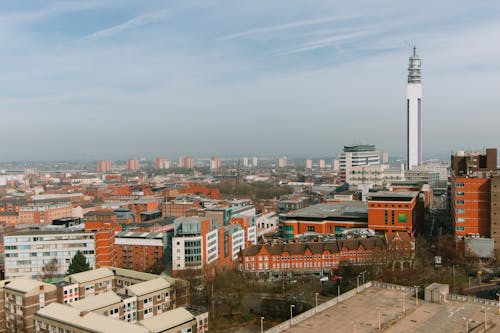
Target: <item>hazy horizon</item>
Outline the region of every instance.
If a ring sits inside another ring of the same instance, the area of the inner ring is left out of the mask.
[[[342,1],[263,1],[241,2],[210,0],[201,2],[181,1],[138,2],[134,1],[91,0],[41,3],[37,1],[9,2],[0,4],[0,41],[1,51],[0,108],[4,112],[0,161],[123,159],[146,156],[242,156],[246,155],[336,156],[343,146],[356,143],[370,143],[392,155],[405,156],[406,138],[406,79],[409,55],[414,44],[422,60],[423,86],[423,150],[425,159],[448,154],[454,149],[480,150],[484,147],[497,147],[496,125],[500,119],[497,89],[500,85],[500,47],[493,39],[500,34],[500,4],[495,2],[425,1],[405,3],[390,0],[349,3]]]

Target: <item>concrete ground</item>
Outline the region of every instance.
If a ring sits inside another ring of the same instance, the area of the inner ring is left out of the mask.
[[[480,305],[458,302],[450,302],[443,304],[427,303],[420,299],[418,308],[415,304],[415,297],[408,293],[404,293],[405,312],[403,315],[403,295],[402,291],[372,287],[361,292],[357,295],[318,314],[300,323],[295,323],[290,329],[286,330],[287,333],[310,332],[352,332],[356,333],[377,332],[379,327],[379,315],[382,331],[394,333],[405,332],[450,332],[457,333],[466,331],[466,322],[465,318],[469,318],[469,330],[484,323],[484,314]],[[487,319],[496,325],[487,331],[500,332],[500,316],[496,308],[488,307],[487,312]]]

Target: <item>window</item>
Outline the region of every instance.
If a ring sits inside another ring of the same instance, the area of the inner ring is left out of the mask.
[[[459,188],[457,187],[464,187],[464,183],[457,183],[456,182],[455,187]]]
[[[461,226],[459,226],[455,228],[457,229],[455,230],[460,231],[464,231],[465,227]]]
[[[458,192],[457,190],[456,195],[457,196],[464,196],[464,192]]]
[[[461,217],[460,216],[457,220],[458,224],[460,222],[465,222],[465,219]]]
[[[307,229],[308,232],[314,232],[315,230],[315,226],[308,226]]]
[[[463,205],[464,204],[464,200],[456,200],[456,204],[459,205]]]
[[[401,213],[399,214],[398,215],[398,222],[405,223],[407,222],[407,214],[403,214]]]
[[[456,211],[457,214],[464,214],[465,210],[462,208],[457,208]]]

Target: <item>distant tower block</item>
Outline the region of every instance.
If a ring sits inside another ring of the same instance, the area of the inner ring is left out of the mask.
[[[416,49],[414,46],[412,55],[409,59],[407,94],[407,168],[411,170],[415,166],[422,164],[422,134],[421,111],[422,88],[421,77],[421,60],[416,53]]]

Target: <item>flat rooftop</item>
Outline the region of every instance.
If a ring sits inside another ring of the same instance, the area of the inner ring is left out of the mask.
[[[324,332],[350,332],[365,333],[378,331],[379,310],[380,308],[380,319],[383,332],[397,333],[404,332],[427,332],[431,333],[436,332],[463,333],[466,328],[466,321],[462,318],[470,318],[469,326],[470,330],[484,323],[484,312],[482,312],[482,305],[456,301],[449,301],[443,304],[429,303],[419,298],[419,306],[415,305],[415,297],[411,293],[393,289],[388,289],[372,286],[356,295],[321,312],[299,323],[294,323],[292,327],[281,332],[293,333]],[[496,332],[500,326],[500,317],[496,306],[487,306],[487,318],[489,325],[496,325],[487,331]],[[403,315],[403,294],[405,299],[405,312]]]
[[[334,203],[323,203],[310,206],[283,214],[279,215],[285,218],[319,218],[323,219],[334,218],[368,218],[368,208],[366,202],[338,202]]]

